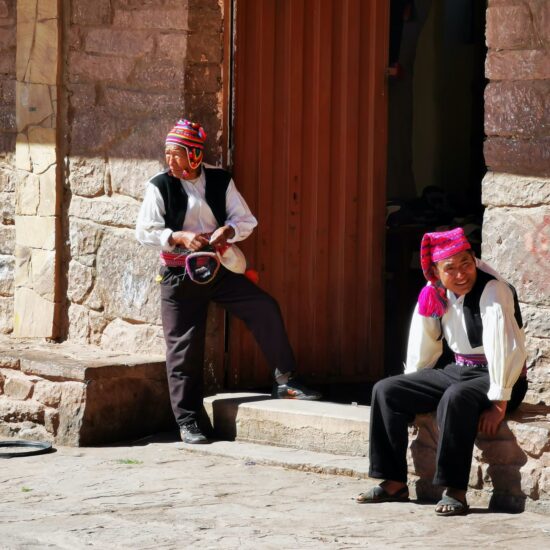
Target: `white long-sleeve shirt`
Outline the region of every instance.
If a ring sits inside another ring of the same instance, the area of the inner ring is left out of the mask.
[[[524,332],[517,324],[514,314],[514,301],[511,289],[493,269],[480,260],[476,260],[477,268],[498,278],[487,283],[480,297],[480,311],[483,329],[482,346],[472,348],[468,338],[463,308],[465,296],[456,296],[453,292],[446,290],[449,303],[447,311],[441,320],[423,316],[418,313],[418,304],[415,309],[410,326],[405,373],[411,373],[426,368],[433,368],[442,353],[441,329],[451,350],[456,353],[465,355],[476,354],[483,354],[487,357],[490,382],[488,397],[491,401],[510,400],[512,388],[519,376],[525,363],[526,357]]]
[[[145,195],[138,216],[136,226],[136,238],[143,245],[168,251],[174,248],[168,242],[173,231],[165,226],[165,205],[159,189],[149,181],[146,185]],[[206,181],[203,169],[200,176],[194,180],[179,180],[188,197],[187,210],[181,230],[199,233],[209,233],[215,231],[219,225],[205,198],[205,189]],[[257,224],[257,220],[252,214],[242,195],[238,191],[232,178],[226,192],[226,209],[227,217],[225,224],[231,226],[235,232],[235,236],[227,241],[231,243],[242,241],[250,235]]]

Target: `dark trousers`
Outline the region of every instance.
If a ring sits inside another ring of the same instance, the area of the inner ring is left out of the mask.
[[[370,477],[406,482],[407,478],[406,454],[408,443],[408,424],[413,422],[415,415],[436,410],[439,436],[436,458],[436,472],[433,482],[438,485],[467,490],[474,444],[477,433],[480,414],[492,405],[486,395],[489,388],[489,374],[486,366],[464,366],[451,364],[441,369],[427,369],[411,374],[394,376],[381,380],[374,386],[371,404],[370,437]],[[507,411],[514,410],[521,402],[527,389],[527,382],[525,377],[517,379]]]
[[[253,334],[271,368],[282,374],[295,371],[295,358],[289,342],[278,303],[269,295],[242,275],[237,275],[221,267],[212,283],[200,285],[190,280],[183,268],[161,268],[161,314],[166,346],[166,364],[171,404],[178,426],[194,419],[202,406],[203,388],[204,345],[208,304],[212,300],[244,322]]]

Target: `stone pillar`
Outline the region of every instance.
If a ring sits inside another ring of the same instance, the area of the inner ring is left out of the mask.
[[[483,227],[483,257],[516,287],[521,304],[527,338],[530,391],[527,398],[531,403],[550,403],[550,114],[550,3],[538,0],[489,0],[487,15],[487,46],[486,75],[490,80],[485,93],[485,159],[489,170],[483,182],[483,203],[487,206]]]
[[[59,4],[57,0],[17,0],[16,111],[17,126],[16,161],[17,173],[15,230],[16,250],[14,311],[14,335],[24,337],[57,337],[56,318],[59,303],[56,294],[56,275],[58,263],[57,244],[60,224],[59,167],[57,140],[58,55],[59,47]]]

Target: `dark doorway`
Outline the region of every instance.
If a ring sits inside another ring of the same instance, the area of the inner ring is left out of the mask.
[[[483,157],[483,105],[485,47],[485,3],[474,0],[392,0],[390,22],[390,63],[388,125],[388,156],[386,246],[386,374],[402,373],[406,350],[409,320],[424,280],[420,267],[418,253],[422,234],[462,225],[479,255],[483,209],[481,202],[481,182],[486,170]]]

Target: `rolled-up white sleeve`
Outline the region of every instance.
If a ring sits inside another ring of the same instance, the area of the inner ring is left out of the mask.
[[[433,368],[437,362],[442,353],[441,322],[437,319],[430,317],[423,316],[418,313],[418,303],[414,311],[411,322],[407,350],[407,357],[405,367],[405,374],[413,373],[425,368]]]
[[[488,397],[491,401],[510,400],[512,388],[519,376],[526,360],[525,339],[523,330],[518,326],[514,314],[514,303],[512,291],[504,281],[493,280],[487,283],[480,300],[480,310],[483,328],[483,347],[488,363],[490,382]]]
[[[158,188],[148,182],[143,201],[141,205],[137,220],[135,233],[138,241],[143,245],[149,247],[162,249],[168,251],[172,250],[174,247],[168,244],[169,238],[173,231],[165,226],[165,222],[164,218],[165,210],[164,202]]]
[[[233,180],[231,180],[226,191],[226,208],[227,218],[225,223],[233,228],[235,232],[234,238],[228,239],[228,243],[238,242],[247,238],[252,232],[257,225],[257,220],[252,214],[246,202],[242,196],[238,191]]]

